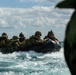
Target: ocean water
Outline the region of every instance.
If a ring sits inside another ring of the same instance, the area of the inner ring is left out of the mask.
[[[0,75],[70,75],[70,73],[65,62],[64,56],[63,53],[64,49],[63,51],[63,47],[62,47],[59,52],[51,53],[41,54],[43,53],[37,53],[33,51],[27,52],[15,52],[11,54],[4,54],[0,53]]]

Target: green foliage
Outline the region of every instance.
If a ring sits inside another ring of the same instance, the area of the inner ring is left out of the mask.
[[[75,11],[72,16],[68,24],[67,24],[66,37],[67,40],[70,46],[72,46],[75,41],[76,43],[76,11]]]
[[[56,7],[61,8],[76,8],[76,0],[65,0],[56,5]]]
[[[65,59],[69,68],[72,75],[75,75],[76,73],[76,0],[66,0],[64,1],[63,1],[56,5],[58,6],[55,7],[64,8],[74,8],[75,10],[70,20],[67,25],[65,36],[64,45],[64,53]]]

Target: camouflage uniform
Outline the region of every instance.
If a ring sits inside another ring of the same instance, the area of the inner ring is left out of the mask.
[[[54,35],[53,31],[52,30],[48,32],[47,36],[44,37],[44,39],[50,39],[54,41],[57,40]]]
[[[10,38],[10,43],[8,44],[12,47],[10,48],[14,50],[15,49],[19,49],[17,48],[21,45],[20,44],[18,40],[18,37],[17,36],[13,36],[11,40]]]
[[[41,36],[41,32],[40,31],[36,31],[34,36],[33,34],[30,38],[26,40],[26,45],[28,46],[40,44],[42,43],[42,41],[40,37]]]
[[[22,49],[25,48],[26,44],[25,46],[26,38],[25,39],[24,34],[21,32],[19,35],[20,38],[19,39],[20,45]]]
[[[9,42],[8,37],[6,33],[2,33],[2,36],[0,38],[0,48],[5,47],[8,45],[8,40]]]

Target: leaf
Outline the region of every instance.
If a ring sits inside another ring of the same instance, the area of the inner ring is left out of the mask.
[[[56,7],[61,8],[76,8],[76,0],[66,0],[64,1],[63,1],[56,5]]]
[[[72,45],[75,41],[76,43],[76,11],[75,11],[72,16],[68,24],[67,24],[66,37],[70,45]]]

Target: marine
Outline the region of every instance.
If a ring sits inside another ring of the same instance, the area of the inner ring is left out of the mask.
[[[44,37],[45,42],[46,41],[50,40],[56,42],[54,43],[60,44],[58,40],[55,36],[52,30],[48,32],[47,36]]]
[[[8,37],[7,33],[3,32],[0,38],[0,48],[5,48],[8,44],[8,40],[9,42]]]
[[[26,39],[23,33],[21,32],[19,35],[19,42],[22,49],[24,49],[26,46],[25,41],[26,43]]]
[[[20,45],[18,38],[19,37],[14,35],[12,38],[11,40],[10,38],[10,43],[9,44],[12,51],[15,50],[17,50]]]
[[[26,45],[29,46],[33,45],[42,44],[42,38],[41,40],[42,33],[40,31],[36,31],[34,35],[30,36],[30,38],[26,40]]]

